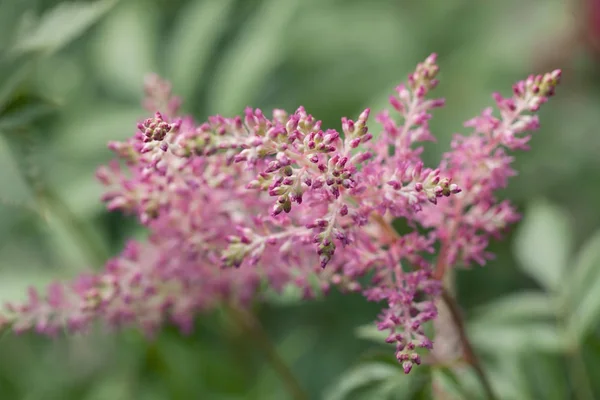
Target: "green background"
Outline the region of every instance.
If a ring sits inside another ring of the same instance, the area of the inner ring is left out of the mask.
[[[435,111],[431,126],[439,142],[427,146],[426,162],[433,166],[448,147],[452,133],[466,132],[461,123],[492,103],[492,90],[509,95],[512,83],[529,75],[562,67],[565,76],[557,94],[540,112],[542,129],[533,136],[531,152],[517,154],[518,175],[500,196],[512,199],[527,216],[524,222],[491,248],[498,258],[483,268],[457,272],[458,299],[468,318],[501,399],[600,398],[600,353],[598,268],[600,256],[588,243],[586,256],[574,256],[600,226],[600,93],[599,54],[582,40],[588,19],[581,11],[584,1],[544,0],[132,0],[64,3],[50,0],[1,0],[0,9],[0,297],[2,301],[23,299],[28,285],[36,286],[101,266],[108,257],[119,252],[126,237],[143,234],[133,220],[105,211],[99,199],[103,189],[94,177],[95,168],[111,159],[106,143],[133,135],[136,121],[146,116],[141,104],[143,76],[154,71],[172,82],[175,93],[184,97],[183,109],[201,120],[214,113],[237,115],[247,106],[293,110],[302,104],[328,127],[339,128],[341,116],[355,117],[365,107],[381,110],[394,88],[425,56],[437,51],[441,74],[437,94],[447,99],[447,107]],[[197,318],[197,329],[188,338],[167,327],[151,342],[133,328],[112,334],[96,328],[89,335],[53,339],[5,334],[0,341],[0,399],[287,399],[287,393],[255,344],[220,312]],[[409,381],[389,359],[394,350],[356,335],[356,328],[375,320],[379,306],[366,303],[361,296],[332,296],[301,305],[292,293],[254,308],[274,344],[312,398],[431,398],[426,366]],[[476,309],[507,294],[533,290],[549,309],[541,326],[530,324],[535,307],[526,301],[509,308],[491,306],[478,313]],[[473,383],[438,368],[435,373],[459,399],[480,396]],[[575,269],[582,269],[591,294],[580,301],[561,302]],[[570,326],[569,315],[581,311],[590,321],[580,333],[566,334],[554,324]],[[556,334],[556,345],[538,346],[530,340],[538,328],[541,336]]]

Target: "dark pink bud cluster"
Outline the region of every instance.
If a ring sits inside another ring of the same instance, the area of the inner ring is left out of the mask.
[[[103,198],[110,210],[119,209],[136,215],[150,234],[145,242],[129,242],[121,254],[108,262],[104,272],[68,283],[52,285],[44,297],[34,291],[23,305],[8,305],[0,323],[19,332],[31,329],[50,334],[65,326],[72,330],[85,329],[94,318],[102,318],[112,324],[137,323],[150,333],[168,320],[189,331],[196,313],[212,309],[225,301],[248,305],[266,284],[279,292],[289,285],[298,286],[306,298],[328,292],[333,284],[343,291],[363,293],[368,300],[385,303],[378,328],[390,332],[387,341],[396,345],[396,356],[407,374],[421,360],[415,349],[431,349],[434,341],[426,336],[424,326],[438,315],[435,306],[445,269],[457,265],[488,260],[487,243],[518,217],[510,203],[497,201],[494,192],[506,186],[508,177],[514,175],[508,150],[527,148],[528,132],[539,127],[537,117],[530,115],[553,94],[561,72],[530,77],[516,84],[511,98],[494,95],[500,116],[494,116],[491,108],[465,124],[474,130],[470,136],[457,136],[440,164],[430,169],[423,164],[421,142],[435,140],[428,126],[432,110],[444,105],[444,100],[427,98],[438,83],[436,58],[434,54],[421,63],[390,99],[391,109],[376,116],[383,130],[374,132],[368,123],[370,109],[364,110],[355,121],[342,117],[340,130],[322,128],[322,123],[301,107],[291,114],[278,109],[268,116],[258,109],[246,109],[243,116],[228,118],[217,115],[197,125],[190,116],[177,117],[178,100],[170,95],[170,85],[153,76],[147,83],[145,104],[160,111],[138,124],[136,135],[125,142],[108,144],[120,160],[99,169],[96,177],[108,188]],[[395,218],[404,218],[416,230],[401,236],[391,227]],[[431,254],[440,247],[435,264],[430,262]]]

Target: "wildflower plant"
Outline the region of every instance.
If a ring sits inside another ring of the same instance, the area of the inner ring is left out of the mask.
[[[170,85],[154,76],[147,81],[145,106],[154,115],[138,124],[136,134],[125,142],[108,143],[118,158],[97,170],[97,178],[108,188],[103,198],[109,209],[135,215],[149,233],[147,240],[127,242],[121,254],[107,262],[103,272],[81,276],[71,282],[51,284],[43,295],[32,289],[27,302],[7,305],[0,318],[0,326],[18,332],[31,330],[50,335],[62,330],[83,331],[97,318],[114,325],[137,324],[150,334],[168,321],[189,332],[195,316],[225,303],[247,308],[266,285],[280,293],[288,284],[300,288],[306,300],[329,291],[332,286],[343,292],[361,292],[367,300],[383,304],[376,327],[388,333],[386,341],[395,344],[396,356],[406,373],[421,362],[420,349],[431,349],[436,339],[426,334],[425,324],[437,317],[436,300],[442,296],[444,275],[453,267],[483,264],[493,256],[487,251],[488,243],[520,218],[512,205],[494,195],[516,172],[511,168],[513,150],[526,150],[531,133],[540,126],[535,111],[553,95],[561,74],[559,70],[515,83],[511,97],[494,94],[497,114],[491,107],[464,124],[473,131],[469,136],[457,135],[438,166],[428,167],[421,161],[422,143],[435,140],[427,124],[434,109],[444,106],[444,100],[430,97],[437,84],[438,69],[435,53],[422,62],[389,100],[391,108],[374,117],[378,128],[369,122],[370,109],[363,110],[356,120],[341,118],[341,131],[326,128],[302,107],[291,113],[276,109],[268,116],[259,109],[247,108],[242,116],[228,118],[217,115],[198,125],[192,117],[179,115],[179,100],[171,95]],[[391,224],[401,218],[414,230],[399,235]]]

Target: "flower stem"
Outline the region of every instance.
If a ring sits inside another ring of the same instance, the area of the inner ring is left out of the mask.
[[[479,379],[486,394],[487,399],[492,400],[496,400],[497,398],[493,390],[490,382],[484,370],[482,365],[475,352],[466,332],[466,330],[459,306],[451,294],[450,294],[445,287],[442,292],[442,298],[445,304],[447,305],[452,317],[454,323],[457,329],[463,349],[465,361],[473,367]]]
[[[224,309],[227,313],[238,325],[243,330],[253,339],[255,343],[264,353],[267,360],[275,372],[279,375],[285,386],[292,400],[306,400],[310,399],[290,369],[280,355],[264,329],[255,316],[249,312],[234,305],[226,304]]]

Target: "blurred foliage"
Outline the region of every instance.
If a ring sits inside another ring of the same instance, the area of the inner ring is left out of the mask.
[[[93,176],[96,167],[111,158],[106,142],[127,138],[144,112],[140,105],[143,75],[155,71],[173,82],[175,92],[183,96],[185,109],[200,119],[216,112],[231,116],[247,106],[294,109],[301,104],[328,126],[337,127],[342,115],[354,116],[365,106],[381,109],[394,86],[426,55],[437,51],[442,70],[439,94],[447,98],[447,107],[435,113],[432,127],[439,140],[427,148],[426,158],[433,164],[447,147],[453,132],[465,132],[461,124],[491,102],[491,91],[509,92],[511,83],[533,72],[563,68],[566,74],[558,95],[541,111],[542,129],[532,140],[532,152],[517,155],[518,175],[504,194],[527,212],[515,235],[493,245],[497,259],[486,267],[458,273],[458,296],[469,320],[469,330],[502,399],[589,399],[600,395],[600,232],[600,186],[594,183],[600,172],[600,136],[597,131],[600,105],[600,67],[583,43],[577,41],[579,29],[586,21],[579,12],[579,0],[514,0],[494,1],[454,0],[105,0],[62,2],[54,0],[1,0],[0,11],[0,300],[18,300],[28,287],[101,266],[106,258],[119,251],[125,237],[143,234],[130,219],[105,212],[99,199],[102,189]],[[220,312],[198,318],[198,328],[188,338],[167,327],[152,341],[131,330],[109,335],[100,328],[89,335],[70,338],[4,337],[0,343],[0,399],[285,399],[288,395],[258,349]],[[365,303],[360,296],[333,295],[311,303],[299,303],[294,292],[256,307],[256,311],[283,357],[313,399],[428,399],[439,389],[450,398],[481,398],[481,389],[470,370],[422,366],[407,378],[372,328],[354,329],[375,319],[378,305]]]

